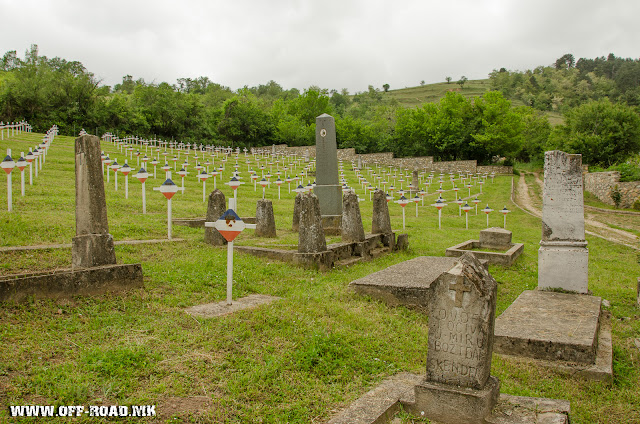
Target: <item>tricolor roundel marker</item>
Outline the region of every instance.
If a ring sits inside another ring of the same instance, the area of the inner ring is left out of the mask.
[[[246,227],[244,222],[232,209],[228,209],[214,224],[214,228],[216,228],[225,239],[228,242],[232,242]]]
[[[164,183],[160,186],[159,191],[169,200],[176,194],[179,189],[179,187],[169,178],[167,178]]]

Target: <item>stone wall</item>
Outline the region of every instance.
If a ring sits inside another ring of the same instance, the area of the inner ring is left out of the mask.
[[[429,156],[421,157],[409,157],[395,158],[393,152],[388,152],[364,154],[356,154],[355,148],[337,149],[338,159],[344,161],[357,161],[359,157],[363,164],[367,164],[370,166],[377,164],[383,166],[392,166],[398,168],[431,172],[454,173],[468,172],[473,173],[479,172],[483,173],[512,174],[514,169],[510,166],[477,166],[476,160],[434,162],[433,157]],[[307,151],[310,159],[316,158],[316,145],[290,147],[285,144],[275,146],[276,154],[295,154],[302,158]],[[268,153],[272,153],[272,146],[265,146],[260,148],[251,148],[252,153],[258,151]]]
[[[477,161],[473,160],[469,160],[465,161],[453,161],[433,162],[430,168],[426,169],[428,171],[444,173],[461,173],[459,172],[475,173],[477,166]]]
[[[633,204],[640,196],[640,182],[619,182],[620,177],[620,173],[616,171],[610,172],[598,172],[588,173],[584,175],[584,189],[594,195],[603,202],[610,205],[614,205],[611,195],[612,190],[617,184],[622,196],[620,207],[625,208],[631,208]]]
[[[503,174],[509,174],[507,175],[513,174],[513,167],[511,166],[477,166],[476,168],[478,173],[483,173],[491,174],[493,171],[496,175]]]

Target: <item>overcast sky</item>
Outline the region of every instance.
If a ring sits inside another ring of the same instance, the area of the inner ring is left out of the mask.
[[[37,44],[42,55],[80,61],[107,85],[117,84],[127,74],[146,81],[175,83],[177,78],[207,76],[213,81],[236,89],[245,85],[253,86],[274,80],[285,88],[306,88],[313,85],[331,89],[346,88],[352,93],[388,83],[391,89],[443,81],[449,75],[456,81],[462,74],[470,79],[485,79],[493,69],[526,70],[541,65],[549,65],[565,53],[572,53],[576,58],[604,56],[611,52],[617,56],[638,58],[640,54],[640,1],[636,0],[354,0],[225,0],[155,0],[151,1],[131,0],[99,1],[87,0],[0,0],[0,54],[16,49],[20,58],[31,44]]]

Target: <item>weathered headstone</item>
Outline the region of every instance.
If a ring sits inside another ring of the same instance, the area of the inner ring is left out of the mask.
[[[392,231],[388,206],[385,193],[381,190],[374,191],[373,200],[372,231],[373,234],[381,234],[391,233]]]
[[[227,209],[226,206],[226,201],[224,193],[219,189],[214,189],[209,196],[206,218],[205,222],[215,222],[222,216]],[[222,246],[227,244],[227,242],[217,229],[213,227],[205,227],[204,242],[216,246]]]
[[[316,184],[314,191],[320,203],[320,210],[322,215],[342,215],[342,189],[339,183],[335,121],[333,117],[327,114],[322,114],[316,118]]]
[[[585,240],[582,165],[581,154],[568,154],[557,150],[545,152],[543,203],[542,234],[538,258],[538,287],[542,289],[561,289],[581,293],[588,293],[588,248]]]
[[[415,387],[416,402],[415,409],[431,420],[443,423],[458,424],[481,424],[491,412],[499,397],[499,379],[490,376],[497,291],[497,283],[482,264],[471,254],[467,253],[461,257],[458,264],[440,276],[433,284],[433,297],[429,307],[429,325],[426,379]]]
[[[272,201],[267,199],[259,199],[257,203],[256,214],[256,229],[255,234],[259,237],[267,237],[272,238],[276,237],[276,228],[274,215]]]
[[[299,232],[298,253],[315,253],[322,252],[327,250],[319,203],[318,197],[312,193],[301,195],[300,211],[299,216]]]
[[[417,170],[413,170],[412,175],[412,180],[411,184],[413,188],[413,190],[418,191],[420,186],[419,179],[419,171]]]
[[[116,260],[113,239],[109,233],[103,175],[101,161],[100,139],[96,136],[84,135],[75,140],[76,201],[76,236],[72,241],[72,268],[86,268],[112,264],[116,264]]]
[[[365,235],[360,211],[358,198],[354,191],[347,191],[343,197],[342,229],[342,242],[361,242],[365,240]]]
[[[300,210],[302,201],[302,197],[303,195],[302,193],[298,193],[295,198],[294,200],[293,217],[292,230],[297,232],[299,229]]]

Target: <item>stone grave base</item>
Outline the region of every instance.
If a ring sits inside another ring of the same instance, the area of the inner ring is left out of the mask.
[[[143,287],[143,276],[141,264],[124,264],[120,265],[106,265],[97,267],[60,270],[0,277],[0,301],[20,303],[25,302],[30,298],[67,298],[79,295],[97,295],[109,292],[113,292]]]
[[[328,271],[335,267],[347,266],[362,261],[376,258],[391,251],[395,245],[395,233],[387,234],[367,234],[363,242],[359,242],[345,243],[341,242],[328,245],[326,251],[314,253],[299,253],[295,250],[291,250],[235,245],[234,248],[239,251],[251,254],[255,256],[292,263],[306,268],[317,269],[321,271]]]
[[[557,288],[573,292],[584,294],[588,293],[588,250],[586,242],[549,242],[541,241],[538,256],[538,288],[543,290]],[[558,272],[558,270],[568,270],[565,272]]]
[[[453,424],[484,424],[484,418],[490,415],[500,394],[500,384],[497,378],[490,376],[484,388],[477,390],[432,382],[424,381],[415,386],[415,403],[406,403],[405,408],[411,413],[418,416],[425,416],[432,420]]]
[[[242,298],[234,299],[232,305],[227,305],[226,300],[219,302],[193,306],[186,309],[187,313],[193,316],[203,318],[209,318],[227,315],[242,310],[255,308],[262,305],[271,303],[282,298],[273,296],[257,294],[253,294]]]
[[[423,382],[424,375],[405,373],[400,373],[386,379],[379,385],[359,398],[348,407],[335,415],[327,424],[369,424],[400,423],[399,419],[395,418],[398,412],[403,409],[421,418],[426,417],[412,409],[415,404],[415,387]],[[523,397],[500,394],[496,405],[491,415],[485,418],[486,424],[569,424],[570,405],[568,401],[542,398],[535,398]],[[431,424],[438,424],[438,421],[431,420]]]
[[[471,251],[471,249],[483,248],[479,240],[469,240],[449,248],[447,248],[445,253],[447,257],[459,257],[470,250],[478,259],[485,260],[489,263],[506,266],[511,266],[522,253],[525,245],[521,243],[511,244],[509,248],[504,252],[482,251]]]
[[[542,291],[525,291],[496,320],[495,325],[494,352],[511,358],[522,357],[539,365],[582,376],[591,379],[608,381],[612,380],[612,347],[610,314],[601,312],[602,298],[593,296]]]
[[[349,285],[356,293],[374,298],[392,306],[404,306],[418,310],[424,313],[428,313],[428,306],[432,297],[431,284],[443,273],[454,267],[459,259],[448,257],[436,257],[422,256],[392,266],[359,279],[352,281]]]
[[[322,223],[325,235],[342,235],[342,215],[321,215]]]

